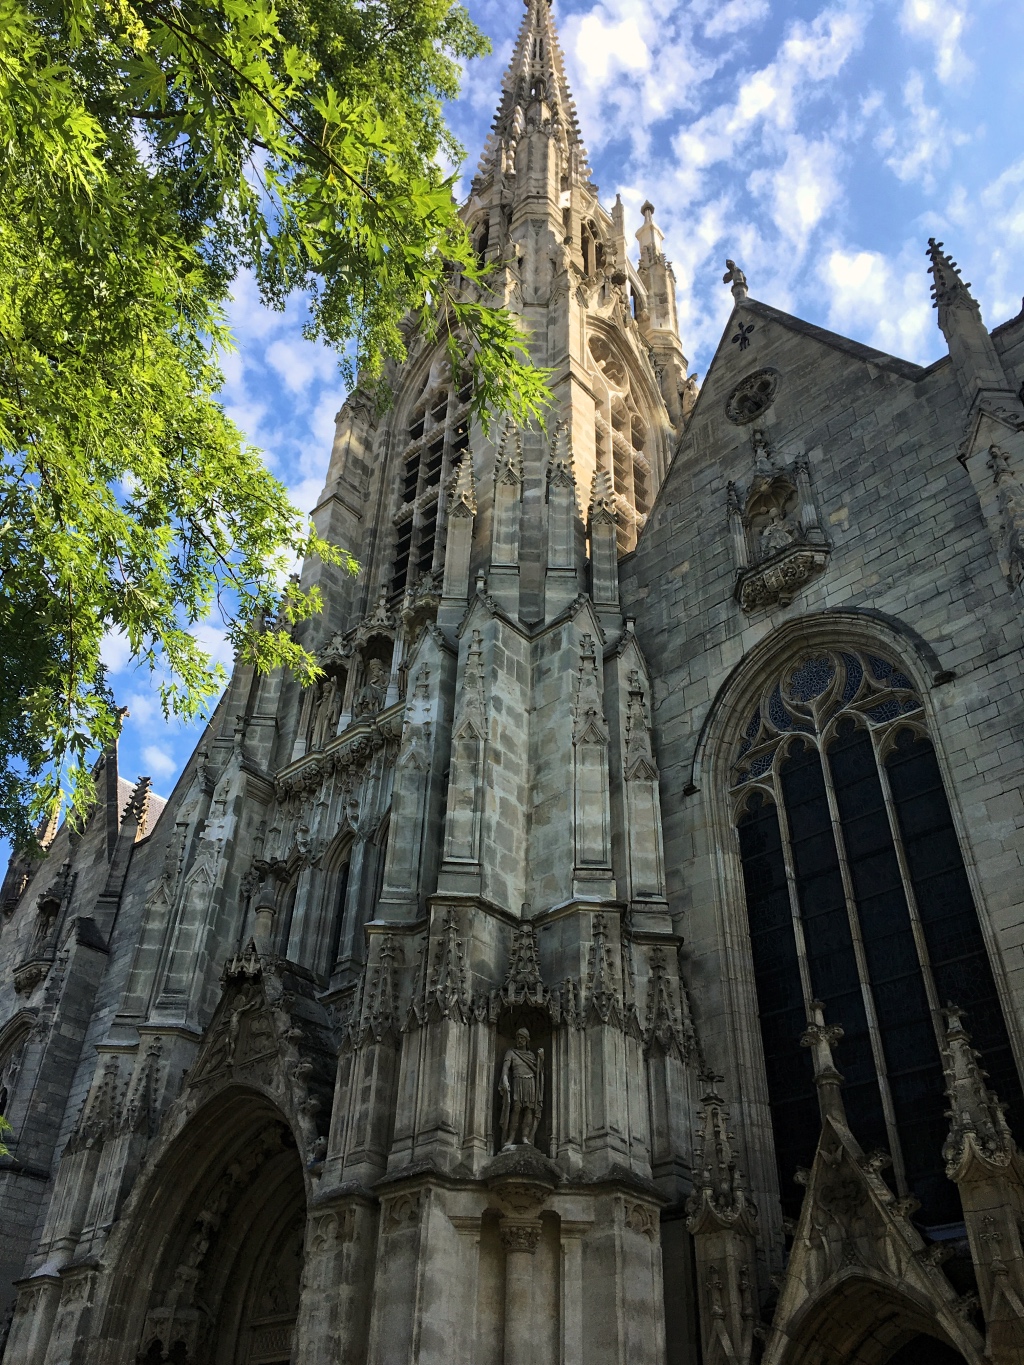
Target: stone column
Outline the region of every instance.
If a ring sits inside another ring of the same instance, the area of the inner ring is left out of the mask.
[[[542,1226],[539,1220],[524,1220],[504,1217],[500,1226],[500,1235],[506,1254],[505,1293],[504,1365],[533,1365],[535,1353],[535,1337],[533,1316],[533,1259],[539,1240]]]

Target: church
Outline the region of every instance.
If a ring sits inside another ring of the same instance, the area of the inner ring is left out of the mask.
[[[638,223],[598,200],[547,0],[528,0],[495,120],[463,212],[493,294],[524,320],[534,362],[550,371],[554,405],[544,427],[480,426],[442,351],[412,334],[385,413],[357,388],[340,411],[315,525],[360,561],[358,576],[311,561],[302,580],[322,588],[324,614],[301,627],[323,670],[315,686],[240,665],[168,801],[120,777],[113,749],[98,762],[88,824],[40,831],[44,859],[13,858],[0,892],[0,1108],[14,1125],[0,1169],[0,1298],[7,1365],[1019,1365],[1024,1358],[1024,1013],[1024,640],[1024,313],[991,330],[943,243],[920,244],[947,353],[925,368],[808,324],[752,297],[740,262],[726,263],[733,313],[699,390],[678,335],[675,279],[650,202]]]

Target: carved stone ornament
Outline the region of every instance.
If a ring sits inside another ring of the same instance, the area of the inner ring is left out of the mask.
[[[727,418],[736,425],[746,425],[760,417],[775,402],[780,378],[778,371],[771,368],[763,368],[751,373],[738,383],[727,398],[725,408]]]
[[[751,612],[773,605],[787,606],[808,582],[823,571],[829,561],[829,550],[823,547],[793,546],[778,553],[772,560],[744,573],[736,586],[736,597],[744,611]]]
[[[501,1241],[506,1252],[533,1254],[536,1250],[540,1238],[541,1226],[540,1222],[513,1222],[503,1221],[500,1230]]]

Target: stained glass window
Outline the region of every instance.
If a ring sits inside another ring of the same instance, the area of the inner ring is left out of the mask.
[[[845,1030],[836,1052],[850,1127],[865,1149],[885,1148],[894,1160],[887,1177],[901,1195],[912,1194],[922,1203],[918,1218],[926,1226],[959,1221],[961,1214],[956,1186],[945,1176],[942,1148],[948,1127],[941,1060],[942,1006],[951,1001],[965,1010],[972,1039],[1017,1132],[1024,1133],[1021,1086],[933,746],[924,733],[921,702],[901,666],[881,655],[819,650],[768,684],[741,733],[733,773],[739,844],[745,879],[748,925],[783,1207],[795,1215],[803,1197],[793,1172],[812,1161],[820,1126],[809,1058],[798,1042],[813,998],[824,1002],[826,1021]]]

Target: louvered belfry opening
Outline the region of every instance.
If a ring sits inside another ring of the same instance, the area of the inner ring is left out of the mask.
[[[813,1160],[819,1125],[810,1058],[799,1042],[811,999],[824,1002],[826,1019],[845,1029],[837,1055],[850,1127],[865,1149],[886,1149],[894,1161],[887,1177],[900,1195],[913,1194],[922,1204],[917,1218],[926,1227],[960,1220],[958,1190],[945,1174],[942,1147],[948,1128],[940,1045],[944,1033],[941,1007],[951,1001],[962,1008],[996,1094],[1009,1105],[1009,1124],[1021,1131],[1024,1105],[1009,1038],[933,744],[925,731],[922,703],[900,665],[880,655],[838,650],[817,652],[769,683],[747,724],[733,770],[734,808],[745,884],[747,917],[782,1201],[787,1215],[796,1216],[803,1195],[793,1173]]]

